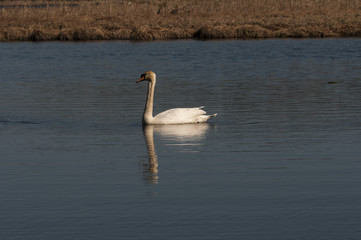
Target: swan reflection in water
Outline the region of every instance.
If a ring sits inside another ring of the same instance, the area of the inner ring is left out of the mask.
[[[144,134],[148,152],[149,163],[143,164],[143,176],[146,182],[152,184],[158,184],[159,179],[158,172],[158,159],[155,148],[154,139],[154,132],[166,141],[171,142],[168,145],[185,146],[183,145],[192,146],[197,145],[201,145],[200,141],[205,137],[206,132],[209,127],[209,124],[205,123],[199,124],[193,124],[171,125],[143,125],[143,132]]]

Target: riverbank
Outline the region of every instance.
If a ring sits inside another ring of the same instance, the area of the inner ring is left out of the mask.
[[[0,41],[14,41],[89,40],[159,40],[182,39],[233,39],[288,38],[355,37],[361,37],[361,0],[306,0],[302,1],[292,0],[287,1],[283,0],[175,0],[107,0],[100,1],[92,0],[62,0],[58,1],[44,0],[12,0],[0,0]]]

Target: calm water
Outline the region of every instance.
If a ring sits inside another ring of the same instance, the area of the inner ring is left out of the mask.
[[[0,43],[0,214],[0,239],[76,239],[80,240],[105,239],[301,239],[361,239],[361,94],[361,39],[328,39],[320,40],[210,41],[143,42],[43,43]],[[217,117],[207,124],[172,126],[156,126],[142,129],[141,120],[146,92],[146,83],[135,84],[141,73],[148,70],[156,71],[158,79],[155,98],[155,113],[174,107],[189,107],[205,105],[208,113],[218,113]]]

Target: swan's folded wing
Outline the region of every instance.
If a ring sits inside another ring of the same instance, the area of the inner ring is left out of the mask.
[[[202,123],[204,118],[199,118],[202,116],[207,113],[199,107],[200,108],[178,108],[170,109],[161,113],[160,113],[154,117],[154,123],[157,124],[175,124],[192,123],[196,123],[202,121]]]

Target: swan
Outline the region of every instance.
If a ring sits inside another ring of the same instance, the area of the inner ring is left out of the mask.
[[[158,124],[178,124],[197,123],[206,122],[209,118],[217,116],[217,113],[210,115],[205,115],[206,113],[203,109],[202,111],[203,106],[199,107],[191,108],[178,108],[170,109],[160,113],[153,117],[153,107],[154,93],[156,81],[156,74],[151,71],[147,71],[141,75],[141,78],[136,82],[138,83],[142,81],[148,81],[148,90],[146,102],[144,111],[143,116],[143,125]]]

